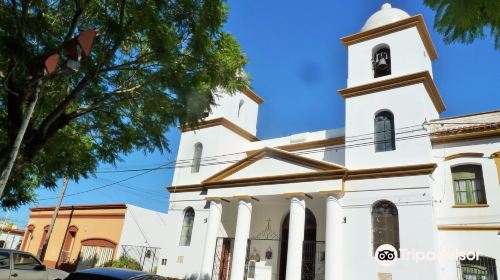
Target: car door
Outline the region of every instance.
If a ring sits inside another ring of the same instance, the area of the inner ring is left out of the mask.
[[[0,252],[0,279],[3,280],[9,280],[10,274],[10,264],[11,266],[10,253],[8,252]]]
[[[10,280],[48,280],[48,272],[45,270],[40,270],[39,268],[41,264],[35,257],[30,254],[26,253],[19,253],[15,252],[11,254],[13,255],[13,263],[10,278]]]

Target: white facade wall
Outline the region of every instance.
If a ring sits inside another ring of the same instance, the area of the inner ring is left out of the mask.
[[[121,236],[117,248],[117,252],[116,256],[119,257],[124,253],[129,257],[133,258],[140,262],[144,270],[149,271],[153,271],[161,265],[159,261],[165,233],[169,231],[167,224],[167,214],[127,204],[127,209],[125,216]],[[151,252],[148,258],[147,249]]]
[[[390,267],[382,267],[376,263],[373,254],[371,208],[374,202],[382,199],[390,201],[396,205],[398,210],[399,224],[400,248],[409,250],[414,249],[421,251],[433,251],[435,247],[434,237],[436,231],[432,208],[431,186],[430,176],[427,175],[347,181],[345,186],[347,192],[341,203],[347,222],[343,225],[345,236],[351,236],[355,238],[344,238],[344,279],[376,279],[377,272],[392,273],[394,279],[435,279],[435,266],[433,262],[426,262],[416,263],[409,261],[401,261]],[[355,266],[349,265],[350,260],[356,260],[359,265]]]
[[[431,145],[429,137],[417,137],[428,133],[423,127],[424,122],[439,117],[422,83],[409,86],[402,87],[360,96],[346,99],[346,144],[348,148],[346,154],[346,167],[353,169],[360,169],[389,166],[412,165],[432,162],[431,155]],[[392,112],[394,116],[396,147],[395,151],[381,152],[376,152],[373,144],[374,122],[375,115],[384,109]]]
[[[208,214],[207,202],[197,193],[179,193],[177,194],[171,194],[171,201],[167,219],[168,229],[163,234],[160,264],[162,259],[166,259],[167,265],[159,265],[157,274],[182,279],[193,276],[197,277],[201,269],[203,252]],[[184,210],[191,206],[195,212],[195,216],[190,246],[179,246],[184,215]]]
[[[494,160],[488,157],[494,153],[500,151],[500,138],[489,138],[489,139],[443,144],[434,146],[433,156],[438,165],[433,175],[434,196],[434,209],[438,226],[461,226],[466,225],[471,226],[500,225],[500,187],[498,170]],[[500,275],[500,239],[497,232],[493,231],[439,231],[437,238],[440,249],[444,251],[477,252],[481,255],[496,259],[497,275]],[[476,164],[482,166],[484,186],[488,207],[476,207],[454,208],[455,203],[451,167],[464,164]],[[440,262],[439,279],[453,279],[457,274],[457,260],[447,259]],[[466,152],[484,153],[483,157],[479,158],[473,157],[462,157],[449,160],[444,159],[448,156]]]
[[[24,234],[8,233],[4,232],[0,232],[0,241],[4,241],[5,243],[3,244],[5,244],[3,248],[8,249],[18,249],[18,245],[20,245],[22,241]]]
[[[223,117],[234,123],[245,130],[255,135],[256,133],[258,109],[259,105],[254,101],[244,94],[240,92],[230,95],[222,91],[217,98],[217,102],[218,106],[215,106],[207,120]],[[242,105],[240,109],[240,104]]]
[[[168,230],[166,221],[167,217],[167,214],[139,207],[133,205],[127,204],[127,211],[125,215],[124,223],[119,245],[147,246],[148,247],[161,247],[164,236],[164,232]]]
[[[198,183],[218,172],[226,168],[238,160],[243,159],[246,155],[243,151],[249,141],[245,139],[233,132],[222,126],[216,126],[207,128],[183,133],[181,137],[177,161],[178,165],[175,170],[174,177],[172,185],[182,185]],[[201,168],[198,173],[191,172],[191,167],[196,143],[201,143],[203,147]]]

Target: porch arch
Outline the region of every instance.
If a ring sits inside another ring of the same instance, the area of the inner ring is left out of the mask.
[[[304,240],[304,249],[302,255],[302,279],[314,279],[315,269],[315,260],[316,252],[315,247],[317,228],[317,224],[315,216],[309,208],[306,208],[305,215]],[[281,228],[281,244],[280,249],[279,272],[279,280],[286,280],[286,270],[288,242],[289,221],[290,215],[289,211],[284,217]]]

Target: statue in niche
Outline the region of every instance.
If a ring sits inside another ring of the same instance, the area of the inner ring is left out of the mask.
[[[269,246],[265,253],[265,256],[266,260],[270,260],[272,259],[273,251],[272,253],[272,248]]]
[[[251,253],[250,256],[250,260],[257,261],[255,262],[260,262],[260,254],[257,250],[256,248],[253,248]]]

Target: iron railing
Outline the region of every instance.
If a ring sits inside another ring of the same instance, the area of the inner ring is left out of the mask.
[[[487,257],[481,256],[478,259],[470,260],[466,258],[463,260],[457,260],[457,271],[459,280],[498,280],[497,269],[495,259]]]
[[[135,260],[140,266],[141,270],[150,273],[156,273],[158,265],[160,254],[160,248],[156,247],[139,246],[127,245],[122,245],[121,250],[120,257],[124,257]]]

